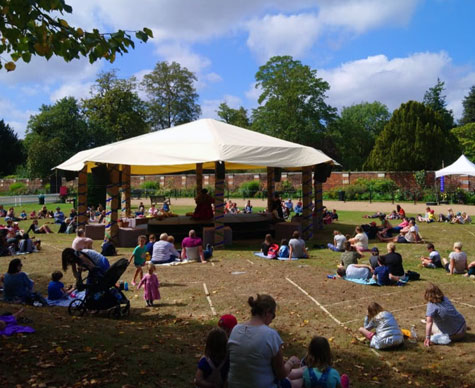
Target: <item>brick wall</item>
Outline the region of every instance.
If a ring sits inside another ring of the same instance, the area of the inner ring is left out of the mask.
[[[411,189],[417,188],[413,172],[333,172],[327,181],[323,186],[323,190],[329,190],[333,188],[340,187],[353,183],[359,178],[370,179],[380,179],[387,178],[391,179],[400,187]],[[142,183],[146,181],[153,181],[158,182],[161,188],[178,189],[193,189],[196,185],[196,179],[194,174],[186,174],[182,175],[131,176],[131,184],[133,188],[139,188]],[[226,175],[226,182],[228,189],[232,191],[238,188],[243,182],[247,181],[256,180],[260,182],[262,188],[266,189],[266,172],[259,173],[230,173]],[[458,187],[468,190],[475,190],[475,177],[457,176],[446,176],[445,181],[446,191],[452,191]],[[39,179],[0,179],[0,192],[4,192],[8,191],[11,184],[18,182],[22,182],[28,187],[33,190],[43,188],[46,181]],[[295,188],[299,188],[301,184],[301,174],[298,172],[282,172],[282,182],[286,181],[290,181]],[[214,174],[203,174],[203,186],[214,186]],[[434,185],[435,179],[435,172],[427,172],[426,184],[430,186]],[[70,187],[77,187],[77,178],[73,181],[66,182],[63,177],[63,185]],[[280,190],[280,185],[278,182],[275,187]]]

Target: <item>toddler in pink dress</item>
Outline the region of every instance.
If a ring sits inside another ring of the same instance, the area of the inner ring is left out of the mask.
[[[139,290],[144,284],[144,298],[146,301],[147,306],[153,306],[153,300],[160,300],[160,295],[159,288],[160,286],[158,278],[154,273],[156,269],[155,265],[151,261],[148,265],[148,273],[143,277],[138,286]]]

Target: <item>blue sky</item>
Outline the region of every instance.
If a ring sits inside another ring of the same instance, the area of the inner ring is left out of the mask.
[[[422,100],[425,91],[436,83],[438,77],[445,81],[448,106],[458,119],[462,112],[461,101],[475,81],[474,23],[475,1],[466,0],[171,0],[68,0],[73,7],[73,14],[67,18],[70,24],[87,28],[97,27],[106,32],[119,28],[131,30],[148,27],[154,31],[154,39],[119,58],[111,65],[103,61],[90,65],[86,59],[65,63],[59,59],[34,58],[29,64],[18,63],[16,72],[0,71],[0,117],[12,126],[20,137],[24,136],[29,116],[37,113],[41,104],[53,104],[56,100],[66,96],[86,98],[98,72],[115,68],[121,77],[135,76],[139,79],[151,70],[159,60],[176,61],[196,73],[198,80],[196,84],[204,117],[215,118],[218,105],[225,100],[231,107],[243,106],[248,109],[256,108],[259,91],[254,88],[254,74],[272,55],[290,55],[317,70],[319,76],[329,82],[328,102],[338,108],[366,101],[380,100],[392,110],[409,99]]]

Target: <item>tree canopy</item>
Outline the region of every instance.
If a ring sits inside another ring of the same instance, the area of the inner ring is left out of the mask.
[[[151,73],[145,75],[143,79],[142,84],[148,96],[148,106],[150,111],[151,125],[154,130],[167,128],[178,125],[190,122],[199,118],[201,111],[200,105],[198,103],[198,95],[194,86],[194,82],[197,81],[196,75],[178,63],[158,62]]]
[[[140,135],[149,132],[149,127],[147,117],[148,113],[145,104],[139,97],[136,91],[136,83],[135,78],[125,79],[118,79],[115,71],[106,72],[100,73],[96,81],[91,90],[91,98],[82,100],[82,107],[88,122],[90,132],[96,146],[102,145]]]
[[[266,134],[302,144],[319,147],[322,143],[326,130],[326,125],[336,117],[336,110],[325,103],[326,93],[330,87],[328,83],[317,76],[317,71],[288,56],[277,56],[271,58],[265,65],[261,66],[256,74],[256,87],[262,90],[258,100],[260,106],[252,111],[252,128]]]
[[[475,122],[475,85],[471,87],[468,95],[464,97],[464,99],[462,103],[463,107],[463,111],[462,120],[461,118],[460,122],[462,125]]]
[[[26,63],[30,62],[32,55],[37,55],[48,59],[53,55],[61,57],[67,62],[82,56],[87,57],[91,63],[103,58],[110,62],[114,62],[116,55],[127,53],[129,49],[136,46],[130,33],[122,30],[110,33],[101,33],[97,28],[87,32],[80,27],[71,26],[64,18],[66,14],[71,14],[74,9],[63,0],[0,0],[0,70],[3,66],[8,72],[16,69],[15,62],[20,59]],[[135,39],[145,42],[153,36],[152,30],[144,28],[135,32]],[[1,54],[9,54],[10,60],[5,59]]]
[[[361,170],[364,163],[372,149],[376,139],[389,119],[391,115],[385,105],[376,101],[372,103],[366,102],[342,108],[340,117],[333,122],[330,127],[330,133],[337,151],[337,158],[345,170]]]
[[[443,130],[443,119],[439,114],[424,104],[414,101],[409,101],[393,112],[392,116],[376,140],[375,145],[364,165],[365,169],[393,171],[403,171],[432,170],[439,169],[443,160],[447,164],[453,162],[459,155],[459,147],[458,142],[454,135],[448,130]]]
[[[448,110],[446,107],[446,96],[442,94],[445,89],[445,83],[438,78],[435,86],[428,89],[425,93],[423,102],[426,105],[436,112],[437,112],[441,115],[443,122],[443,129],[448,130],[455,126],[453,114],[452,110]]]
[[[31,176],[44,178],[51,174],[51,169],[76,153],[94,145],[94,140],[89,136],[87,124],[81,113],[79,105],[76,99],[72,97],[68,97],[57,101],[54,105],[42,105],[39,114],[31,116],[29,121],[25,138],[25,145],[27,152],[27,167]]]
[[[475,162],[475,122],[472,122],[459,127],[457,127],[452,129],[452,133],[455,135],[459,142],[462,152],[465,156]]]
[[[8,175],[14,173],[18,165],[22,164],[25,158],[24,155],[23,143],[19,140],[16,134],[11,127],[2,120],[0,120],[0,141],[2,152],[2,161],[0,164],[0,176]]]
[[[250,128],[251,125],[247,110],[242,106],[238,109],[231,108],[224,102],[219,105],[217,113],[220,118],[223,122],[244,128]]]

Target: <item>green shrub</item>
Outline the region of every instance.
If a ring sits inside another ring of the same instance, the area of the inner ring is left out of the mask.
[[[147,191],[155,191],[159,189],[159,183],[154,181],[144,181],[144,182],[140,184],[140,189]]]
[[[29,193],[29,190],[26,184],[21,182],[15,182],[10,185],[9,190],[10,195],[24,195]]]
[[[239,190],[239,194],[243,197],[254,197],[256,194],[260,189],[260,182],[256,180],[244,182],[240,185]]]

